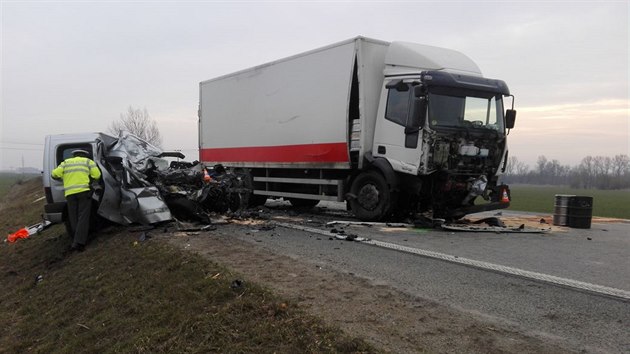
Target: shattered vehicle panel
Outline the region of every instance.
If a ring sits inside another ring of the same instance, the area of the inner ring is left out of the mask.
[[[100,133],[96,142],[97,147],[94,159],[103,173],[100,188],[96,188],[95,197],[99,204],[98,213],[101,217],[120,224],[152,224],[170,220],[174,218],[209,222],[208,212],[215,211],[237,210],[242,205],[238,187],[241,178],[227,172],[218,165],[209,171],[197,162],[168,161],[164,156],[183,158],[181,153],[167,153],[130,133],[124,132],[117,138]]]

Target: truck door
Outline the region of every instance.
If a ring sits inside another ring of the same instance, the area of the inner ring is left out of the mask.
[[[419,119],[420,115],[418,111],[424,107],[416,103],[417,99],[413,96],[414,88],[410,83],[405,83],[401,80],[387,82],[383,88],[377,118],[373,150],[373,156],[385,157],[390,163],[395,171],[410,174],[417,174],[421,156],[422,123]]]

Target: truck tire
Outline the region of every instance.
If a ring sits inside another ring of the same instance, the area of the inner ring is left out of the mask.
[[[319,203],[319,200],[306,199],[294,198],[289,198],[289,201],[293,207],[298,208],[311,208],[315,206]]]
[[[354,196],[350,201],[352,212],[360,219],[364,221],[378,221],[383,219],[390,213],[392,202],[392,194],[383,175],[376,171],[372,170],[361,173],[352,184],[350,192]]]

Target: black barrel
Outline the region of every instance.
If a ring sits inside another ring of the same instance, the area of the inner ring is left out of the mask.
[[[591,226],[592,215],[593,199],[592,197],[584,196],[572,196],[569,200],[567,220],[567,226],[574,228],[578,228],[589,229]]]
[[[555,197],[554,211],[553,220],[553,225],[562,226],[568,226],[568,211],[571,197],[572,199],[576,195],[564,195],[556,194]]]

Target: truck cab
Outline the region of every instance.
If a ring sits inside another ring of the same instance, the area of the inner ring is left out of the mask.
[[[508,186],[498,186],[498,179],[504,170],[508,152],[506,138],[508,130],[514,126],[515,110],[504,110],[504,97],[511,97],[508,86],[502,81],[482,77],[479,69],[471,60],[462,54],[451,50],[415,44],[394,42],[390,46],[386,60],[385,78],[383,83],[376,123],[371,158],[385,159],[397,177],[387,182],[395,187],[399,206],[422,211],[432,208],[436,217],[456,218],[472,212],[509,207],[505,199],[500,200],[504,193],[509,194]],[[489,202],[475,205],[474,200],[479,196]]]

